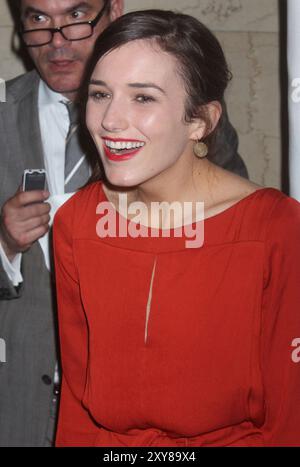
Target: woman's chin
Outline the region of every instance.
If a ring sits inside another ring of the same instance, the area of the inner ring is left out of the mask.
[[[114,186],[117,187],[127,188],[131,188],[140,184],[141,180],[131,174],[127,174],[125,175],[109,173],[109,171],[106,172],[106,177],[109,183]]]

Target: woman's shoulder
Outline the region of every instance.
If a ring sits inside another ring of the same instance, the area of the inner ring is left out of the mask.
[[[282,192],[278,189],[271,187],[260,187],[240,200],[238,203],[240,210],[241,216],[240,216],[249,232],[252,232],[253,237],[270,244],[286,242],[289,236],[291,244],[300,243],[300,203]]]
[[[281,238],[283,235],[286,241],[288,235],[291,241],[293,239],[300,242],[300,203],[295,199],[274,188],[265,189],[266,192],[265,197],[266,198],[265,205],[265,210],[268,211],[268,207],[270,207],[268,214],[268,235],[270,239],[275,239],[278,234]]]
[[[264,187],[221,168],[219,166],[215,171],[214,183],[211,192],[213,194],[206,205],[206,216],[207,218],[222,214],[235,209],[235,208],[246,207],[248,212],[253,208],[263,208],[264,204],[269,208],[278,199],[284,196],[279,190],[271,188]]]
[[[290,209],[298,210],[300,205],[297,201],[291,198],[278,189],[271,187],[265,187],[254,182],[227,171],[219,167],[218,167],[217,174],[221,183],[220,183],[215,186],[219,186],[217,197],[222,201],[224,205],[229,207],[232,205],[245,201],[249,201],[250,204],[255,204],[257,208],[258,206],[270,208],[278,203],[281,204],[290,206]]]
[[[285,228],[289,225],[295,225],[300,223],[300,203],[296,200],[290,197],[278,189],[273,187],[265,187],[250,182],[246,183],[241,191],[240,197],[237,202],[243,206],[262,226],[264,224],[269,227],[277,225],[277,227]]]
[[[220,179],[223,182],[219,184],[219,190],[216,198],[220,201],[213,206],[212,217],[211,222],[215,228],[217,222],[235,226],[239,239],[244,239],[264,241],[271,241],[276,238],[283,238],[283,233],[289,230],[293,233],[293,238],[300,237],[300,203],[294,199],[288,196],[276,188],[262,186],[230,173],[226,174],[222,171]]]

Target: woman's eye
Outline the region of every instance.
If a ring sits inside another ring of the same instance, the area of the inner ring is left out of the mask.
[[[151,102],[153,102],[156,100],[153,97],[145,95],[139,95],[137,96],[136,97],[136,101],[138,101],[138,102],[143,104]]]
[[[96,92],[91,92],[89,95],[89,97],[96,101],[99,101],[104,99],[108,99],[110,98],[110,94],[104,92],[96,91],[98,92],[94,91]]]

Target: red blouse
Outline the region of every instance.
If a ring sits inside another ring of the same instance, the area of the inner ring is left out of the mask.
[[[95,230],[99,217],[95,210],[100,201],[107,201],[101,183],[97,182],[78,192],[57,213],[54,226],[55,253],[63,379],[56,446],[300,446],[300,203],[271,188],[258,190],[221,213],[204,221],[205,240],[203,246],[197,249],[185,248],[185,238],[99,238]]]

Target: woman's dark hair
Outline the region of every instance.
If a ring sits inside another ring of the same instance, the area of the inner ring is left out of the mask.
[[[184,14],[161,10],[147,10],[129,13],[119,18],[113,22],[104,30],[95,43],[94,53],[91,60],[88,72],[88,82],[94,69],[101,58],[106,54],[132,41],[139,40],[150,40],[163,51],[172,55],[178,61],[178,70],[183,81],[187,96],[185,107],[185,121],[190,122],[199,117],[203,119],[209,127],[209,119],[205,111],[205,105],[212,101],[218,101],[222,103],[225,90],[231,77],[222,48],[216,38],[209,29],[195,18]],[[213,147],[214,132],[207,136],[205,140],[209,147],[209,152],[213,153]]]

